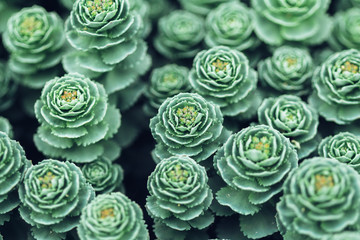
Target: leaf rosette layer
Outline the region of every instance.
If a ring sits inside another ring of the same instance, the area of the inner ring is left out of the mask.
[[[352,48],[356,49],[360,49],[360,34],[359,30],[360,22],[360,8],[359,8],[352,8],[344,12],[338,12],[335,16],[334,21],[334,25],[331,36],[328,41],[332,49],[336,51],[340,51],[346,49]],[[360,7],[360,1],[358,6]]]
[[[359,88],[360,76],[360,51],[354,49],[350,49],[335,53],[329,56],[325,62],[321,66],[316,69],[312,79],[314,88],[315,90],[309,99],[310,104],[314,106],[318,111],[320,115],[324,117],[328,121],[332,121],[338,124],[346,124],[360,118],[360,92]]]
[[[298,161],[297,153],[288,138],[284,137],[280,132],[266,125],[258,125],[246,128],[235,134],[233,134],[219,150],[214,157],[214,165],[219,174],[228,186],[223,188],[216,193],[216,198],[220,204],[227,206],[236,212],[243,215],[252,215],[260,210],[262,206],[282,190],[282,186],[286,176],[292,169],[297,167]],[[227,197],[228,192],[237,197]]]
[[[194,160],[186,156],[180,155],[162,160],[151,174],[148,179],[147,187],[150,195],[147,197],[146,206],[148,213],[154,218],[155,222],[163,224],[172,229],[179,231],[186,231],[192,228],[202,229],[210,225],[215,219],[208,210],[213,198],[212,192],[207,183],[208,179],[205,168],[196,163]],[[160,235],[160,233],[155,226],[155,233]]]
[[[0,61],[0,111],[4,111],[11,107],[13,103],[15,98],[14,97],[15,93],[17,90],[17,83],[14,82],[11,78],[9,70],[7,65],[4,63]]]
[[[360,184],[358,173],[351,167],[336,160],[322,157],[316,157],[303,161],[299,168],[292,171],[284,183],[283,194],[280,201],[277,205],[277,210],[278,214],[277,219],[280,226],[285,240],[299,240],[307,237],[313,239],[328,239],[333,235],[352,229],[359,227],[359,218],[360,214],[359,210],[360,200],[359,196]]]
[[[256,90],[257,80],[257,73],[249,67],[249,63],[247,58],[243,53],[225,46],[217,46],[207,50],[203,50],[197,54],[193,62],[193,66],[190,72],[189,80],[191,85],[195,91],[206,99],[220,106],[222,112],[224,116],[236,116],[240,118],[251,118],[256,112],[257,107],[260,105],[261,101],[260,97]]]
[[[154,40],[154,46],[158,52],[159,52],[167,58],[172,59],[191,58],[195,56],[197,52],[201,50],[201,43],[205,35],[204,24],[204,19],[194,14],[187,11],[181,10],[176,10],[167,15],[160,18],[158,22],[158,32]]]
[[[182,7],[188,11],[192,12],[199,15],[206,15],[213,9],[222,3],[224,3],[228,1],[229,0],[180,0],[180,3]]]
[[[81,168],[84,176],[88,183],[90,183],[93,188],[97,194],[102,194],[112,192],[119,190],[123,190],[123,185],[122,185],[124,174],[122,167],[118,164],[112,164],[112,162],[104,158],[100,158],[92,162],[84,164]]]
[[[253,49],[257,47],[260,43],[259,39],[255,36],[252,21],[252,16],[249,9],[242,3],[234,1],[229,1],[231,2],[221,4],[215,9],[211,10],[207,16],[205,24],[206,30],[205,42],[207,46],[212,47],[222,45],[237,49],[237,50],[242,51],[249,49]]]
[[[81,214],[80,223],[77,229],[78,235],[81,240],[106,240],[110,239],[123,240],[149,240],[149,234],[144,220],[142,211],[138,204],[132,201],[122,193],[116,192],[117,193],[103,194],[99,195],[84,208]]]
[[[153,136],[157,143],[153,152],[154,161],[158,162],[173,155],[186,155],[192,158],[198,162],[202,161],[210,157],[217,149],[220,144],[220,136],[227,133],[222,125],[223,121],[223,116],[218,106],[212,103],[207,101],[202,97],[195,93],[181,93],[171,98],[168,98],[160,107],[157,115],[150,120],[150,128]]]
[[[314,70],[314,66],[312,58],[307,50],[289,46],[282,46],[275,50],[272,57],[267,58],[259,62],[258,66],[259,78],[263,86],[267,87],[267,90],[273,90],[277,94],[290,94],[299,96],[307,94],[309,91],[311,83],[311,79]]]
[[[306,157],[314,151],[316,150],[319,141],[319,137],[317,133],[317,129],[319,124],[318,115],[315,109],[301,100],[299,97],[290,95],[282,95],[276,98],[266,98],[258,109],[258,117],[259,123],[267,125],[281,132],[284,136],[289,138],[291,142],[297,150],[299,159]]]
[[[20,83],[28,87],[38,89],[44,86],[45,82],[57,74],[56,67],[61,60],[65,39],[63,23],[60,17],[54,12],[47,12],[43,7],[35,6],[23,9],[11,16],[7,23],[7,27],[3,35],[3,44],[10,53],[9,66],[16,80]]]
[[[21,204],[19,209],[21,216],[26,222],[32,226],[32,234],[36,240],[64,239],[67,232],[74,228],[78,225],[81,211],[95,195],[91,186],[86,181],[80,169],[74,164],[67,162],[61,162],[57,160],[47,159],[29,168],[25,174],[23,182],[19,188],[19,193]]]
[[[149,115],[155,115],[158,110],[160,106],[168,97],[172,97],[179,93],[189,92],[191,88],[188,78],[189,73],[189,69],[185,67],[174,64],[167,64],[162,67],[154,69],[151,74],[150,83],[145,93],[145,95],[148,99],[145,109]]]
[[[360,138],[352,133],[346,132],[342,132],[333,136],[329,136],[323,139],[320,143],[318,148],[318,152],[319,156],[329,158],[335,159],[341,162],[351,166],[357,171],[360,172]]]
[[[42,91],[41,97],[35,102],[35,111],[36,117],[41,125],[34,137],[34,141],[38,149],[48,156],[55,157],[64,158],[68,160],[81,163],[94,161],[98,156],[103,155],[111,160],[117,158],[120,150],[118,146],[109,140],[119,129],[121,122],[121,116],[119,110],[108,103],[107,96],[102,85],[91,80],[83,75],[72,73],[51,80],[47,82]]]
[[[326,40],[330,33],[331,29],[331,22],[329,18],[326,14],[330,1],[326,0],[271,0],[267,1],[259,0],[251,0],[251,6],[255,9],[254,22],[255,31],[258,37],[267,44],[279,46],[286,42],[298,42],[307,45],[319,44]]]
[[[9,138],[4,132],[0,132],[0,226],[5,222],[3,221],[9,220],[9,213],[19,205],[19,199],[17,189],[24,176],[25,171],[29,168],[30,164],[26,157],[23,149],[19,143]]]
[[[140,39],[141,29],[143,25],[141,17],[134,11],[130,11],[130,5],[128,0],[77,0],[74,4],[70,15],[65,24],[66,37],[71,46],[78,50],[65,55],[63,62],[64,67],[67,72],[77,72],[85,75],[89,77],[98,77],[103,73],[111,71],[119,63],[135,64],[147,49],[146,44]],[[125,60],[131,58],[130,63]]]

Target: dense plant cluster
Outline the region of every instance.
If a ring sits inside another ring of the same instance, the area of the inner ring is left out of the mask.
[[[359,240],[360,234],[360,0],[53,0],[0,0],[0,240],[206,240],[210,239],[251,240]]]

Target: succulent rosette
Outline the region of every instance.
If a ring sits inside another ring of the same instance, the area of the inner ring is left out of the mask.
[[[247,58],[243,53],[225,46],[215,46],[215,47],[199,52],[196,56],[193,62],[193,66],[190,72],[189,80],[191,85],[195,91],[206,99],[220,106],[222,112],[224,116],[229,116],[241,118],[251,118],[256,114],[256,110],[262,101],[257,91],[257,75],[256,71],[249,67],[249,63]]]
[[[207,14],[213,9],[222,3],[228,2],[228,0],[179,0],[180,3],[182,7],[188,11],[192,12],[199,15],[205,15]]]
[[[262,85],[266,87],[266,91],[277,95],[282,94],[290,94],[300,96],[308,94],[311,87],[311,79],[314,69],[314,64],[312,58],[306,49],[288,46],[283,46],[276,49],[271,57],[265,59],[259,62],[258,67],[259,78]]]
[[[360,118],[360,93],[359,89],[360,75],[360,50],[351,49],[335,53],[329,56],[325,62],[321,66],[316,69],[312,79],[314,88],[314,92],[309,99],[310,104],[314,106],[318,111],[320,115],[324,117],[328,121],[332,121],[341,125],[349,123]]]
[[[300,97],[289,95],[282,95],[275,98],[266,98],[258,109],[258,120],[260,124],[264,124],[278,130],[286,137],[288,137],[298,152],[299,159],[302,159],[306,157],[316,150],[320,137],[317,129],[319,124],[318,113],[309,105],[302,101]]]
[[[332,49],[336,51],[340,51],[345,49],[354,48],[360,50],[360,35],[359,31],[360,19],[360,8],[359,8],[352,8],[344,12],[338,12],[335,16],[334,22],[334,26],[332,32],[328,41]],[[360,3],[359,6],[360,7]]]
[[[118,190],[123,191],[123,185],[122,185],[124,174],[122,167],[118,164],[114,164],[106,158],[100,158],[92,162],[84,164],[81,168],[81,170],[87,182],[91,184],[96,193],[97,194],[101,194],[118,191]]]
[[[77,226],[79,222],[81,210],[94,198],[94,191],[90,185],[86,181],[80,169],[75,164],[68,162],[61,162],[57,160],[50,159],[46,159],[31,167],[26,171],[24,179],[19,188],[19,194],[21,202],[19,211],[21,216],[26,222],[32,226],[32,235],[37,240],[65,239],[66,233]]]
[[[315,157],[302,162],[298,169],[293,170],[286,179],[283,189],[283,195],[277,205],[277,218],[281,232],[285,240],[322,239],[328,239],[334,235],[348,230],[359,229],[360,205],[360,178],[358,173],[351,167],[336,160],[322,157]]]
[[[255,31],[258,37],[267,44],[280,46],[286,42],[295,42],[307,45],[319,44],[326,40],[330,33],[331,29],[331,23],[330,19],[326,13],[328,9],[330,1],[328,0],[320,0],[316,1],[312,0],[271,0],[267,1],[259,0],[251,0],[251,6],[255,9],[254,22]]]
[[[15,99],[14,95],[17,89],[17,83],[14,82],[11,78],[11,74],[6,64],[0,61],[0,111],[2,111],[6,110],[11,107]]]
[[[35,6],[23,9],[11,16],[7,23],[7,27],[2,37],[4,45],[10,53],[9,66],[13,76],[19,83],[28,87],[38,89],[43,87],[46,81],[57,75],[59,71],[58,65],[61,61],[65,39],[63,23],[60,17],[54,12],[47,12],[43,7]]]
[[[169,97],[174,96],[179,93],[189,92],[191,89],[188,78],[189,74],[189,70],[187,67],[181,66],[174,64],[168,64],[161,67],[154,69],[151,74],[150,78],[150,82],[145,92],[145,96],[147,97],[148,101],[145,106],[144,109],[148,115],[154,115],[157,113],[158,109],[163,102]]]
[[[0,225],[3,225],[4,221],[9,220],[9,213],[18,206],[20,202],[19,199],[17,189],[24,176],[25,171],[30,167],[30,161],[26,158],[24,150],[18,142],[9,138],[8,135],[0,131]]]
[[[120,153],[120,149],[118,145],[110,139],[119,129],[121,122],[121,115],[118,109],[108,103],[107,95],[102,85],[91,80],[82,75],[73,73],[58,77],[47,82],[42,91],[41,97],[35,102],[35,111],[36,117],[41,124],[34,136],[34,142],[37,148],[46,155],[52,157],[57,157],[79,163],[91,162],[102,156],[112,160],[116,159]]]
[[[167,58],[175,60],[175,59],[190,58],[194,57],[201,49],[201,44],[203,39],[205,35],[204,24],[204,19],[190,12],[183,10],[175,10],[167,15],[160,18],[158,22],[158,31],[155,37],[154,42],[154,46],[158,52]]]
[[[150,15],[150,3],[146,0],[133,0],[131,1],[130,2],[130,10],[133,11],[137,12],[142,18],[143,26],[142,33],[141,37],[146,38],[149,34],[152,28],[152,24],[151,23],[149,13]]]
[[[240,214],[240,228],[243,233],[250,238],[257,239],[271,234],[278,231],[275,222],[275,212],[274,200],[278,194],[282,191],[282,187],[286,177],[292,169],[296,168],[298,164],[298,158],[297,153],[290,141],[277,130],[265,125],[258,125],[242,129],[241,131],[230,136],[224,145],[219,149],[214,158],[214,166],[218,173],[227,185],[219,190],[216,194],[217,201],[222,205],[229,207],[235,212]],[[257,227],[251,226],[251,223],[257,224]]]
[[[228,135],[228,131],[223,128],[223,116],[218,106],[212,103],[207,101],[202,97],[195,93],[180,93],[171,98],[168,98],[160,107],[157,115],[150,120],[150,126],[151,132],[157,143],[153,152],[153,159],[157,162],[174,155],[186,155],[198,162],[208,159],[217,149],[223,139]]]
[[[82,210],[80,223],[77,229],[78,235],[81,240],[107,240],[111,239],[122,240],[149,240],[149,234],[144,220],[142,211],[138,204],[132,201],[126,196],[118,191],[113,193],[103,194],[99,195]]]
[[[234,1],[229,1],[231,2],[224,3],[220,5],[216,8],[210,11],[207,16],[205,24],[206,30],[205,42],[207,46],[212,47],[222,45],[237,49],[237,50],[242,51],[249,49],[253,49],[257,47],[260,43],[259,39],[255,36],[252,21],[252,16],[249,9],[246,5],[240,2]]]
[[[12,126],[9,121],[9,120],[1,116],[0,117],[0,131],[5,133],[11,138],[13,138],[13,130]]]
[[[349,165],[353,167],[356,171],[360,172],[360,137],[352,133],[346,132],[341,132],[333,136],[329,136],[323,139],[320,143],[318,148],[318,152],[319,156],[329,158],[335,159],[341,162]]]
[[[77,0],[74,4],[69,17],[65,23],[66,38],[72,47],[77,49],[65,55],[63,61],[63,66],[67,72],[77,72],[92,78],[98,77],[103,73],[113,70],[117,65],[124,70],[130,67],[132,71],[128,70],[119,81],[121,82],[130,80],[128,75],[137,74],[136,69],[132,66],[149,59],[145,58],[147,47],[146,43],[140,38],[141,30],[143,25],[141,16],[134,11],[130,11],[130,4],[128,0]]]
[[[158,227],[155,226],[155,233],[159,239],[169,239],[163,237],[158,229],[162,225],[166,225],[167,227],[177,231],[176,235],[186,235],[186,231],[193,229],[203,229],[209,226],[215,219],[208,210],[213,198],[212,192],[207,183],[208,179],[205,168],[201,166],[192,159],[184,155],[180,155],[164,159],[159,163],[149,177],[147,185],[148,189],[150,195],[146,198],[146,207],[149,214],[157,223]],[[178,239],[175,235],[172,239]]]

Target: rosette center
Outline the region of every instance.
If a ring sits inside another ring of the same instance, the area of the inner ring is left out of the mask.
[[[36,16],[32,15],[28,15],[30,16],[25,16],[22,20],[19,25],[19,32],[22,37],[30,38],[32,36],[37,33],[42,29],[44,25],[43,21]]]
[[[332,188],[334,185],[333,177],[331,175],[323,174],[316,174],[315,177],[315,188],[317,192],[321,191],[323,189],[328,188]]]
[[[250,136],[246,143],[246,147],[247,151],[245,153],[246,157],[251,160],[255,162],[270,158],[271,153],[271,149],[273,140],[273,136],[268,136],[264,135],[266,136]]]
[[[214,71],[217,73],[221,71],[222,72],[227,72],[229,70],[230,66],[229,62],[224,61],[218,58],[216,58],[212,63],[211,61],[211,66],[212,66]]]
[[[115,217],[114,208],[110,207],[108,208],[102,209],[100,212],[100,218],[103,219],[111,217],[111,218]]]
[[[41,184],[41,188],[51,188],[53,185],[53,181],[56,177],[51,171],[47,171],[45,174],[39,177],[38,176],[38,180],[39,180]]]
[[[70,102],[78,98],[78,92],[75,90],[64,90],[61,95],[61,99],[64,100],[68,102]]]
[[[113,0],[89,0],[85,2],[85,5],[91,17],[95,17],[97,15],[102,13],[103,12],[107,12],[111,10],[113,10],[115,4],[114,4]]]
[[[184,169],[180,164],[176,164],[178,165],[173,166],[167,174],[167,177],[173,182],[181,182],[185,183],[187,180],[189,176],[189,174],[188,170]]]
[[[193,106],[187,105],[181,108],[177,108],[176,113],[177,118],[178,116],[179,124],[182,126],[187,128],[188,127],[194,125],[197,121],[199,114],[198,110]]]

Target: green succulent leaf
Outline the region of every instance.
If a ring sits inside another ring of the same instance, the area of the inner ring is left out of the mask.
[[[357,85],[360,78],[360,51],[354,49],[350,49],[335,53],[329,56],[323,64],[317,68],[312,78],[313,84],[315,90],[309,99],[310,104],[313,105],[326,120],[334,122],[338,124],[346,124],[360,118],[359,109],[360,96]]]
[[[268,125],[278,130],[285,136],[289,138],[291,142],[297,150],[300,159],[306,157],[314,151],[316,150],[318,143],[318,137],[317,130],[319,122],[317,111],[301,100],[299,97],[290,95],[282,95],[275,98],[266,98],[258,109],[258,117],[259,123]]]
[[[207,211],[213,199],[212,191],[207,184],[208,179],[205,168],[196,163],[193,159],[183,155],[179,155],[164,159],[159,163],[149,177],[147,186],[150,195],[147,198],[146,208],[150,216],[153,217],[158,226],[157,228],[161,228],[161,225],[165,225],[170,228],[177,231],[187,231],[193,228],[198,229],[202,229],[208,226],[215,220],[211,213]]]
[[[66,232],[76,227],[80,217],[80,209],[84,207],[90,200],[94,198],[94,191],[87,183],[80,169],[72,163],[66,162],[61,162],[57,160],[49,159],[42,161],[36,165],[30,167],[26,172],[22,183],[19,189],[19,194],[21,202],[20,209],[20,213],[24,220],[32,226],[32,232],[35,238],[40,240],[48,238],[53,239],[64,239]]]
[[[189,92],[191,88],[188,78],[189,73],[189,69],[185,67],[174,64],[168,64],[159,68],[155,68],[151,73],[150,82],[145,92],[145,96],[147,97],[148,101],[144,108],[147,114],[153,116],[157,113],[159,107],[168,97],[172,97],[179,93]]]
[[[292,94],[298,96],[308,94],[314,69],[313,65],[313,61],[308,51],[305,49],[287,46],[281,46],[283,47],[276,48],[272,57],[267,58],[259,62],[258,66],[259,78],[263,86],[267,88],[266,91],[274,91],[275,95],[284,94]]]
[[[170,14],[160,18],[158,22],[158,32],[154,40],[154,46],[158,52],[159,52],[167,58],[172,59],[191,58],[195,56],[200,49],[201,45],[200,45],[205,35],[204,24],[204,19],[190,12],[183,10],[177,10],[170,13]]]
[[[217,8],[211,10],[208,14],[206,18],[206,22],[205,26],[207,31],[206,30],[205,42],[208,47],[212,47],[221,45],[230,47],[242,51],[249,49],[254,49],[258,47],[260,43],[259,39],[255,36],[254,31],[252,15],[250,10],[242,3],[235,1],[231,1],[224,3],[220,4]]]
[[[10,54],[9,67],[15,74],[13,75],[19,83],[37,89],[41,88],[49,78],[54,77],[51,74],[51,69],[57,66],[61,60],[65,39],[63,23],[60,17],[54,12],[47,12],[43,7],[35,6],[23,9],[11,16],[7,23],[7,27],[3,35],[3,43]],[[39,80],[37,75],[38,71],[44,77]],[[30,79],[33,79],[38,83],[32,84]]]
[[[165,157],[169,157],[172,155],[186,155],[194,159],[198,162],[202,161],[208,158],[211,154],[215,152],[220,143],[222,133],[226,132],[222,125],[223,121],[222,115],[218,106],[212,103],[207,101],[202,97],[195,93],[180,93],[172,97],[167,99],[162,103],[156,116],[151,119],[150,126],[153,136],[157,142],[154,152],[155,161],[161,160]]]
[[[263,125],[257,125],[245,128],[239,132],[230,136],[226,142],[214,156],[214,165],[219,175],[227,185],[216,192],[216,198],[221,205],[230,207],[233,211],[246,216],[253,215],[253,217],[266,218],[269,210],[262,211],[263,208],[271,208],[270,204],[282,190],[282,186],[286,177],[292,169],[296,168],[298,164],[298,158],[296,150],[287,138],[274,128]],[[259,230],[258,233],[252,232],[244,225],[244,234],[251,238],[258,238],[273,234],[274,227],[267,229]]]
[[[261,101],[259,96],[256,92],[257,78],[257,73],[249,67],[249,63],[247,58],[243,53],[225,46],[217,46],[207,50],[203,50],[197,54],[193,62],[193,67],[190,72],[189,81],[195,92],[202,96],[206,99],[219,105],[224,116],[229,116],[241,118],[250,118],[257,113],[253,110],[257,108]]]
[[[332,32],[328,41],[332,49],[336,51],[339,51],[352,48],[356,49],[360,49],[360,39],[359,41],[360,35],[358,29],[360,22],[360,8],[351,8],[344,12],[339,12],[335,15],[334,22],[334,26]],[[360,5],[357,6],[360,7]]]
[[[312,1],[294,0],[296,1],[284,0],[272,0],[268,1],[256,0],[251,0],[251,6],[255,9],[254,23],[255,31],[260,39],[264,41],[265,43],[278,46],[285,42],[297,42],[309,45],[319,44],[326,40],[330,33],[331,29],[331,22],[326,14],[330,1],[328,0]]]
[[[81,240],[103,240],[111,238],[122,240],[149,240],[149,234],[144,220],[143,219],[143,214],[141,208],[134,202],[120,192],[104,194],[99,195],[82,210],[80,222],[77,228],[78,235]]]
[[[123,189],[122,183],[124,175],[123,170],[121,166],[117,164],[112,164],[108,159],[104,158],[100,158],[90,163],[84,164],[81,169],[87,182],[90,183],[97,194],[100,194],[112,192]]]
[[[52,157],[63,158],[76,162],[91,162],[104,152],[103,142],[112,137],[118,130],[121,124],[121,115],[118,109],[113,106],[108,104],[107,97],[104,87],[100,84],[94,82],[82,75],[73,73],[65,75],[62,77],[53,79],[47,82],[43,89],[40,99],[35,103],[35,114],[41,125],[38,129],[38,132],[34,138],[35,143],[39,150]]]
[[[359,175],[353,168],[336,160],[323,157],[316,157],[303,161],[299,168],[292,171],[287,178],[284,184],[283,191],[283,195],[277,205],[278,221],[285,229],[285,235],[293,233],[303,235],[312,239],[329,239],[332,235],[337,234],[350,229],[358,228],[360,214],[359,210],[360,201],[358,196],[359,192]]]

